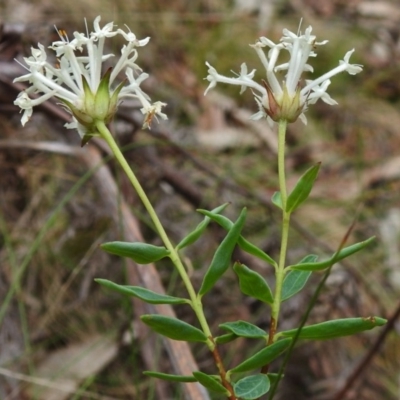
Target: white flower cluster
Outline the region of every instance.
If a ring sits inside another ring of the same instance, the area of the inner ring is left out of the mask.
[[[316,42],[316,37],[311,34],[313,28],[309,25],[304,34],[296,34],[286,29],[283,30],[283,35],[278,44],[262,36],[253,46],[266,71],[266,80],[261,85],[253,80],[256,70],[249,72],[246,64],[242,63],[240,75],[231,78],[221,75],[208,63],[208,74],[206,78],[210,83],[205,94],[219,82],[241,86],[241,93],[248,88],[252,89],[260,111],[253,115],[252,119],[258,119],[266,117],[271,124],[283,119],[291,123],[299,117],[305,124],[307,121],[304,113],[307,109],[308,105],[316,103],[319,98],[326,103],[332,105],[338,104],[327,94],[327,89],[331,82],[331,77],[345,71],[352,75],[362,72],[362,66],[348,63],[353,50],[347,52],[337,67],[314,80],[305,80],[305,84],[301,88],[301,76],[304,71],[313,72],[313,68],[307,63],[309,57],[316,57],[315,48],[329,41]],[[289,52],[289,61],[278,65],[278,59],[282,51]],[[285,79],[280,83],[277,74],[285,70]],[[269,48],[269,52],[263,52],[265,47]]]
[[[73,40],[69,41],[64,31],[57,31],[61,40],[53,42],[50,48],[55,51],[59,64],[55,66],[47,61],[47,55],[43,45],[38,44],[38,49],[32,48],[32,56],[24,59],[29,73],[15,79],[14,82],[29,82],[30,86],[18,95],[14,103],[24,111],[21,121],[23,126],[29,120],[32,114],[32,108],[40,104],[54,96],[61,101],[68,111],[72,113],[73,122],[66,125],[67,128],[77,128],[82,138],[86,135],[95,135],[93,122],[98,119],[108,122],[114,114],[119,103],[125,98],[131,97],[139,99],[142,105],[141,111],[145,116],[144,127],[149,127],[152,117],[168,118],[160,109],[166,104],[159,102],[151,103],[149,96],[140,88],[140,84],[148,77],[135,62],[138,56],[136,48],[144,46],[149,42],[150,38],[140,40],[128,29],[128,33],[121,29],[114,30],[114,25],[111,21],[102,28],[99,26],[100,16],[94,20],[94,32],[85,34],[74,31]],[[121,55],[115,66],[102,76],[102,65],[114,54],[104,54],[105,39],[121,34],[127,42],[121,49]],[[127,77],[114,91],[110,89],[116,79],[123,71]]]

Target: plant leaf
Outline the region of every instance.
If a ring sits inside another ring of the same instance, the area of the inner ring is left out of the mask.
[[[199,223],[196,228],[185,237],[181,240],[181,241],[176,247],[177,251],[192,244],[200,238],[203,233],[206,229],[211,219],[208,217],[206,215],[202,222]],[[226,203],[216,208],[211,211],[212,212],[217,214],[224,210],[228,205],[230,203]]]
[[[264,395],[270,390],[270,382],[268,376],[264,374],[258,374],[256,375],[248,376],[242,379],[235,383],[234,388],[235,396],[244,400],[250,400],[257,399]]]
[[[128,243],[130,242],[124,242],[116,241],[102,244],[100,247],[107,252],[111,254],[117,255],[123,257],[127,257],[132,259],[139,264],[148,264],[157,261],[170,255],[170,251],[164,247],[156,246],[149,244],[138,242]]]
[[[246,266],[240,263],[236,262],[233,268],[235,272],[238,276],[239,280],[240,289],[245,295],[253,297],[265,303],[272,304],[273,302],[273,297],[272,292],[268,284],[264,278],[259,274]]]
[[[168,374],[152,371],[144,371],[143,373],[144,375],[164,380],[168,381],[177,382],[197,382],[197,380],[195,377],[191,376],[178,375]]]
[[[241,249],[250,254],[266,262],[275,267],[277,264],[270,256],[253,244],[246,240],[243,236],[239,236],[237,243]],[[233,222],[223,215],[215,214],[206,210],[197,210],[201,213],[209,217],[223,228],[226,230],[230,230],[233,226]]]
[[[372,329],[375,327],[384,325],[388,320],[378,317],[370,317],[362,318],[347,318],[328,321],[313,325],[305,326],[302,329],[298,337],[299,339],[318,340],[322,340],[351,335]],[[279,335],[286,337],[293,337],[296,335],[297,329],[280,332]]]
[[[241,249],[249,254],[250,254],[262,260],[275,267],[277,266],[277,264],[269,255],[259,248],[251,243],[241,236],[240,236],[238,240],[238,244]]]
[[[310,271],[318,271],[327,268],[341,260],[344,259],[368,246],[376,237],[372,237],[362,242],[360,242],[344,248],[327,260],[319,262],[311,263],[313,262],[301,263],[297,264],[286,267],[293,270]]]
[[[265,338],[269,335],[265,331],[255,325],[252,324],[245,321],[241,321],[229,322],[218,325],[222,329],[227,330],[237,336],[251,338]]]
[[[193,371],[193,376],[195,377],[198,382],[208,389],[212,391],[226,395],[229,395],[229,391],[217,380],[213,377],[204,373],[199,371],[195,371],[194,373]]]
[[[140,317],[142,321],[156,332],[165,336],[171,339],[192,342],[206,342],[207,338],[203,332],[199,329],[191,325],[176,318],[173,318],[160,315],[153,314],[151,315],[144,315]]]
[[[271,198],[272,203],[280,209],[283,209],[281,194],[278,190],[276,193],[275,191]]]
[[[264,348],[249,358],[237,366],[230,370],[230,373],[236,373],[243,372],[259,368],[270,363],[275,359],[289,347],[292,339],[282,339],[284,340],[279,340],[268,346]]]
[[[308,197],[311,191],[319,170],[321,162],[312,167],[307,170],[302,176],[296,184],[293,190],[290,194],[287,199],[286,208],[286,212],[292,212],[300,206]]]
[[[228,334],[218,336],[214,338],[215,342],[218,344],[223,344],[228,343],[238,338],[238,336],[232,333],[228,333]]]
[[[148,303],[153,304],[181,304],[190,303],[190,301],[186,299],[171,296],[157,293],[145,288],[136,286],[120,285],[108,280],[102,279],[95,279],[96,282],[105,287],[109,289],[125,295],[136,297]]]
[[[303,289],[306,283],[311,275],[311,271],[304,271],[292,270],[285,276],[282,287],[281,301],[285,301],[299,292]],[[310,263],[317,262],[318,256],[314,255],[307,255],[299,264],[306,263]]]
[[[239,216],[239,217],[217,249],[211,262],[210,266],[205,275],[198,295],[202,296],[208,292],[229,267],[231,261],[231,257],[244,224],[246,216],[246,209],[244,208]]]

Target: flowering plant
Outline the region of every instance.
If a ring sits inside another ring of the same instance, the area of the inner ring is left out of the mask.
[[[17,82],[29,82],[31,86],[19,94],[14,103],[24,111],[22,119],[23,126],[30,118],[34,107],[53,97],[57,98],[72,115],[73,121],[65,126],[70,129],[77,129],[84,145],[93,136],[99,135],[96,125],[96,121],[110,122],[116,111],[118,105],[125,98],[133,97],[138,99],[142,105],[141,111],[145,116],[144,127],[148,128],[154,115],[164,119],[168,117],[160,111],[165,104],[158,101],[152,104],[148,95],[141,89],[140,84],[148,77],[135,62],[138,56],[137,47],[145,46],[149,41],[149,37],[139,41],[131,31],[126,32],[121,29],[114,30],[114,23],[108,23],[102,29],[99,24],[100,16],[94,20],[94,32],[85,34],[74,31],[74,39],[70,41],[64,30],[57,30],[60,40],[54,42],[50,47],[55,53],[59,63],[55,67],[47,61],[47,56],[44,46],[39,44],[38,49],[32,48],[32,56],[24,59],[29,73],[13,80]],[[111,58],[114,54],[104,54],[105,40],[120,35],[128,42],[121,48],[121,55],[114,67],[108,69],[102,77],[103,64]],[[125,79],[111,91],[112,86],[121,73],[125,73]],[[41,96],[30,98],[37,94]]]
[[[354,50],[348,51],[337,67],[314,80],[306,80],[306,84],[302,89],[300,79],[304,71],[313,72],[313,67],[307,63],[309,57],[316,57],[315,48],[325,44],[329,41],[316,42],[316,37],[311,34],[313,28],[309,26],[306,30],[304,35],[299,33],[298,35],[286,29],[283,30],[283,36],[278,44],[262,36],[253,46],[266,71],[266,81],[262,80],[262,85],[254,81],[255,69],[249,73],[246,63],[241,64],[241,71],[239,76],[235,78],[229,78],[219,74],[208,62],[206,63],[209,68],[207,79],[210,83],[207,89],[206,93],[219,82],[241,86],[241,94],[248,88],[254,89],[259,94],[253,94],[260,110],[251,117],[257,119],[266,118],[271,123],[283,120],[294,122],[299,117],[305,124],[307,120],[304,114],[309,104],[314,104],[319,99],[330,105],[337,104],[326,91],[331,82],[330,78],[339,73],[346,71],[352,75],[362,72],[362,65],[350,64],[349,60]],[[280,53],[285,50],[289,53],[289,61],[278,65],[277,64]],[[280,85],[277,73],[287,70],[285,78]],[[266,55],[263,50],[264,46],[270,49]]]
[[[307,62],[310,57],[315,57],[315,48],[327,42],[317,42],[310,26],[304,34],[295,34],[285,29],[279,44],[275,44],[264,36],[253,46],[266,70],[266,79],[261,85],[254,81],[255,70],[249,73],[246,64],[242,64],[240,75],[234,79],[221,76],[210,64],[207,79],[210,83],[206,92],[221,82],[241,86],[241,90],[252,89],[260,110],[252,118],[265,118],[271,123],[278,123],[278,169],[280,190],[273,195],[272,200],[282,214],[282,227],[279,260],[275,259],[243,237],[241,233],[247,216],[244,208],[235,222],[222,215],[227,205],[223,204],[211,211],[198,210],[205,218],[176,245],[172,244],[151,203],[117,145],[106,125],[114,116],[119,103],[126,97],[139,98],[145,118],[144,126],[148,128],[153,117],[168,118],[161,111],[164,102],[152,102],[139,86],[147,76],[135,63],[138,55],[136,48],[146,45],[150,38],[138,40],[131,31],[115,30],[112,22],[100,28],[98,16],[94,22],[94,31],[90,35],[75,32],[71,42],[63,31],[58,31],[60,39],[51,46],[59,60],[57,68],[48,62],[44,47],[40,44],[25,61],[29,73],[15,80],[29,82],[30,86],[18,96],[15,102],[24,112],[22,118],[23,126],[29,120],[33,107],[53,97],[57,98],[72,115],[73,121],[66,127],[77,128],[84,144],[93,136],[99,136],[106,141],[144,204],[162,241],[162,246],[140,243],[112,242],[103,244],[102,248],[109,253],[130,258],[139,264],[148,264],[166,258],[173,263],[187,289],[187,296],[180,297],[156,293],[143,287],[122,285],[103,279],[95,280],[102,285],[125,295],[136,297],[150,304],[185,304],[192,309],[197,319],[197,327],[178,319],[156,314],[142,316],[142,321],[160,334],[175,340],[203,343],[209,350],[215,363],[216,375],[194,370],[190,377],[152,371],[145,372],[149,376],[176,382],[197,382],[211,391],[216,392],[231,400],[246,400],[257,399],[267,394],[271,400],[281,378],[285,361],[279,374],[269,372],[270,363],[284,353],[288,357],[297,339],[320,340],[350,335],[382,325],[386,322],[383,318],[375,317],[338,319],[305,326],[306,316],[299,327],[291,330],[279,331],[279,319],[281,303],[301,292],[313,271],[326,271],[321,287],[333,264],[365,248],[374,238],[345,247],[346,235],[336,252],[325,260],[319,261],[317,255],[308,255],[291,265],[285,265],[291,216],[308,198],[319,171],[320,163],[308,169],[289,193],[286,186],[285,169],[285,137],[287,124],[299,118],[306,122],[304,111],[319,99],[329,104],[337,104],[327,93],[331,77],[345,71],[352,75],[361,72],[362,66],[348,63],[353,50],[349,51],[337,67],[313,81],[307,79],[303,88],[300,79],[303,72],[313,70]],[[275,273],[274,292],[265,278],[238,261],[233,265],[242,293],[258,300],[270,310],[270,323],[268,331],[245,321],[229,321],[218,325],[224,333],[216,335],[212,332],[203,307],[202,298],[209,294],[231,265],[231,258],[236,245],[246,252],[271,266]],[[199,287],[194,287],[180,252],[199,239],[212,220],[228,232],[219,245]],[[240,337],[257,340],[263,348],[228,370],[219,352],[219,347]],[[128,43],[122,47],[120,59],[102,75],[102,65],[113,56],[103,53],[106,39],[121,34]],[[276,65],[282,51],[289,52],[289,61]],[[111,89],[121,72],[125,72],[125,80]],[[281,84],[277,74],[284,70],[286,74]],[[268,55],[263,52],[264,46],[269,48]]]

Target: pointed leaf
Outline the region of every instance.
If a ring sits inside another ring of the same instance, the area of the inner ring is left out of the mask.
[[[282,287],[281,301],[285,301],[299,292],[303,289],[306,283],[311,275],[311,271],[298,271],[292,270],[285,276]],[[317,262],[318,256],[314,255],[307,255],[299,264],[312,262]]]
[[[322,270],[331,266],[341,260],[344,259],[368,246],[376,237],[372,237],[362,242],[360,242],[344,248],[327,260],[319,262],[311,263],[313,262],[301,263],[294,265],[287,267],[293,270],[312,271],[317,271]]]
[[[131,296],[139,298],[144,301],[151,304],[181,304],[190,303],[190,301],[186,299],[171,296],[157,293],[145,288],[141,287],[124,285],[120,285],[108,280],[102,279],[95,279],[96,282],[107,288],[125,295]]]
[[[299,339],[322,340],[351,335],[372,329],[375,327],[384,325],[388,320],[378,317],[371,317],[373,316],[365,318],[351,318],[339,319],[303,327],[298,337]],[[286,337],[293,337],[296,335],[297,329],[292,329],[292,330],[280,332],[279,335]]]
[[[286,212],[292,212],[300,206],[308,197],[311,191],[318,173],[320,166],[320,162],[314,166],[308,169],[302,176],[297,183],[293,190],[290,194],[287,199],[286,208]]]
[[[192,342],[206,342],[207,338],[203,332],[199,329],[191,325],[176,318],[166,317],[166,316],[151,314],[153,315],[144,315],[140,317],[142,321],[156,332],[165,336],[171,339]]]
[[[211,376],[199,371],[195,371],[194,373],[193,371],[193,375],[197,380],[198,382],[208,389],[212,391],[226,395],[229,395],[229,392],[218,380]]]
[[[111,254],[117,255],[123,257],[127,257],[132,259],[139,264],[148,264],[169,256],[170,253],[171,252],[164,247],[156,246],[149,244],[138,242],[131,243],[125,242],[116,241],[114,242],[109,242],[101,245],[100,247],[107,252]]]
[[[270,363],[275,359],[289,347],[292,339],[284,339],[276,342],[264,348],[237,366],[230,370],[230,373],[236,373],[243,372],[259,368]]]
[[[250,254],[268,263],[273,266],[277,265],[275,261],[267,254],[256,246],[252,244],[241,236],[240,235],[237,243],[241,249]],[[209,211],[205,210],[197,210],[201,213],[209,217],[216,222],[222,227],[226,230],[230,230],[233,226],[233,222],[223,215],[215,214]]]
[[[215,342],[218,344],[223,344],[228,343],[238,338],[238,336],[232,333],[228,333],[228,334],[218,336],[214,338]]]
[[[249,254],[250,254],[262,260],[275,267],[277,266],[277,263],[266,253],[262,250],[245,239],[241,235],[238,240],[238,244],[241,249]]]
[[[164,380],[168,381],[177,382],[197,382],[196,378],[192,376],[176,375],[168,374],[152,371],[144,371],[143,373],[144,375]]]
[[[238,276],[239,280],[240,289],[245,295],[253,297],[261,301],[269,304],[273,304],[273,297],[272,292],[268,284],[261,275],[242,264],[237,262],[233,268]]]
[[[179,250],[190,245],[199,239],[203,233],[206,229],[208,225],[211,220],[209,217],[205,216],[204,220],[197,225],[197,227],[184,238],[181,241],[176,247],[177,250]],[[216,208],[211,211],[212,212],[217,214],[224,210],[228,205],[230,203],[226,203]]]
[[[227,235],[218,248],[215,253],[210,266],[205,275],[200,289],[198,294],[201,296],[208,292],[229,267],[231,261],[231,257],[244,224],[246,216],[246,209],[244,208],[239,216],[239,218],[228,232]]]
[[[252,324],[245,321],[241,321],[230,322],[224,323],[219,325],[220,328],[231,332],[237,336],[251,338],[265,338],[269,335],[265,331],[255,325]]]
[[[281,194],[279,191],[278,192],[274,192],[273,196],[271,198],[272,203],[280,209],[283,209]]]
[[[270,389],[270,384],[269,377],[264,374],[258,374],[256,375],[248,376],[238,381],[234,386],[234,390],[235,396],[241,399],[246,400],[250,400],[257,399],[267,393]]]

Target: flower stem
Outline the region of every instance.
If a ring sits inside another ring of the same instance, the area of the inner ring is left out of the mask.
[[[278,143],[278,170],[282,209],[282,222],[281,243],[278,267],[275,272],[276,281],[275,286],[274,301],[271,308],[271,318],[269,330],[268,345],[272,344],[277,330],[281,301],[282,291],[282,287],[285,274],[285,265],[287,250],[288,238],[290,222],[290,214],[292,213],[286,211],[287,197],[285,170],[285,140],[287,124],[287,120],[279,120]],[[268,371],[268,364],[261,369],[264,374]]]
[[[219,356],[217,347],[213,339],[211,331],[205,317],[202,304],[201,299],[196,293],[184,266],[177,251],[171,242],[162,224],[151,203],[142,187],[118,146],[109,130],[103,121],[97,121],[96,126],[103,139],[106,141],[115,157],[120,164],[144,205],[152,220],[156,229],[162,240],[165,246],[170,252],[169,256],[172,262],[175,266],[188,292],[191,301],[191,305],[196,315],[202,329],[207,338],[207,345],[209,349],[213,354],[214,358],[219,360],[217,365],[223,384],[233,396],[233,390],[231,384],[225,379],[226,373]]]

